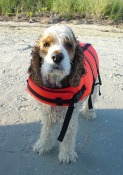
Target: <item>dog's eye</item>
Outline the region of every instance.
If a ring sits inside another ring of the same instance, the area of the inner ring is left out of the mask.
[[[66,44],[65,42],[65,47],[69,50],[73,48],[73,47],[72,43],[68,42]]]
[[[45,42],[43,46],[46,48],[50,47],[50,43],[49,42]]]

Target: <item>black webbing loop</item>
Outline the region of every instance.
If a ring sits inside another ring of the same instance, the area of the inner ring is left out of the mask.
[[[63,125],[61,130],[60,135],[59,135],[57,140],[61,142],[62,142],[65,136],[66,132],[67,131],[70,120],[71,119],[74,108],[74,103],[77,103],[80,99],[84,93],[84,92],[86,88],[85,86],[82,86],[81,90],[76,94],[74,95],[69,106],[64,120]]]
[[[63,104],[63,100],[60,98],[56,98],[55,100],[57,105],[60,106],[64,105]]]
[[[99,84],[102,85],[102,83],[99,71],[98,69],[98,76]]]
[[[93,82],[92,89],[91,90],[91,94],[93,94],[94,90],[95,82]]]
[[[66,133],[66,132],[68,128],[69,123],[74,109],[74,102],[72,102],[68,108],[64,121],[61,131],[57,139],[58,141],[62,142]]]
[[[88,107],[89,109],[93,109],[92,97],[91,94],[93,94],[95,83],[93,83],[91,92],[89,96],[88,103]]]
[[[88,48],[91,44],[88,43],[82,47],[83,51],[87,50]]]
[[[88,107],[89,109],[93,109],[92,98],[90,93],[88,101]]]
[[[87,88],[83,85],[79,92],[74,95],[72,99],[74,102],[75,103],[77,103],[80,99],[84,93],[84,92],[86,89]]]
[[[99,97],[101,95],[100,86],[99,87]]]
[[[83,47],[81,48],[85,51],[86,50],[91,54],[94,59],[96,65],[98,76],[98,78],[99,82],[95,84],[95,81],[93,68],[87,57],[85,57],[86,61],[88,61],[88,63],[90,67],[92,72],[93,78],[94,84],[93,82],[91,93],[88,100],[88,108],[91,109],[93,108],[92,99],[91,94],[93,94],[94,88],[94,86],[98,84],[101,85],[102,85],[102,83],[100,75],[99,70],[95,56],[92,52],[93,51],[91,51],[87,48],[92,44],[88,44],[88,43]],[[99,88],[99,97],[101,94],[100,89],[100,85]]]
[[[87,48],[87,51],[91,54],[94,59],[96,65],[98,76],[99,84],[102,85],[102,83],[100,75],[99,69],[95,56],[92,52],[92,51]],[[100,94],[100,93],[99,92],[99,94]]]

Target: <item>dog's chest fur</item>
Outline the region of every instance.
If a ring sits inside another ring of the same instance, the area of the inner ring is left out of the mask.
[[[58,121],[64,122],[62,121],[64,120],[68,107],[64,106],[53,106],[42,103],[37,103],[40,105],[41,111],[41,120],[43,124],[45,121],[46,121],[50,123],[50,122],[55,123]],[[81,101],[76,104],[75,105],[74,113],[73,116],[78,114],[78,112],[82,103],[82,101]]]

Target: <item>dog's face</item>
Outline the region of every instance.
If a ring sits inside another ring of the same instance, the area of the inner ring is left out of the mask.
[[[39,40],[39,45],[40,49],[39,53],[41,57],[42,59],[43,57],[42,64],[41,73],[43,81],[43,83],[47,86],[57,87],[61,87],[61,83],[60,83],[63,78],[70,74],[71,67],[71,63],[73,60],[75,53],[76,41],[74,35],[71,30],[71,29],[67,27],[62,25],[57,25],[59,26],[53,26],[47,29],[41,36]]]
[[[40,37],[38,41],[36,46],[33,48],[32,53],[33,57],[32,61],[32,65],[29,70],[29,73],[34,74],[34,73],[37,74],[38,80],[37,82],[42,81],[45,86],[53,88],[58,88],[63,87],[62,81],[63,83],[64,82],[65,78],[68,82],[70,75],[73,76],[75,69],[75,67],[73,71],[72,69],[76,66],[72,63],[77,64],[77,57],[75,61],[75,59],[77,44],[76,38],[75,37],[71,29],[68,27],[64,25],[55,25],[45,30],[44,32]],[[35,77],[34,80],[36,80],[36,76],[35,74],[31,77]],[[80,54],[81,56],[81,63],[82,61],[82,54]],[[40,69],[36,66],[40,65]],[[40,60],[40,63],[38,63],[38,60]]]

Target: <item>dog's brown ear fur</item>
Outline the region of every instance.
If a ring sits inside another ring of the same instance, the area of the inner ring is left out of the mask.
[[[43,85],[41,74],[41,69],[40,71],[41,67],[41,63],[42,59],[39,54],[39,52],[40,48],[39,48],[38,44],[32,48],[32,54],[31,52],[32,57],[30,65],[29,69],[28,67],[28,72],[31,78],[36,85],[41,86]]]
[[[71,67],[71,70],[70,75],[67,76],[62,82],[62,83],[64,87],[69,86],[75,87],[79,85],[81,77],[86,73],[86,71],[84,65],[84,54],[82,49],[79,44],[78,42],[76,47],[75,54]]]

